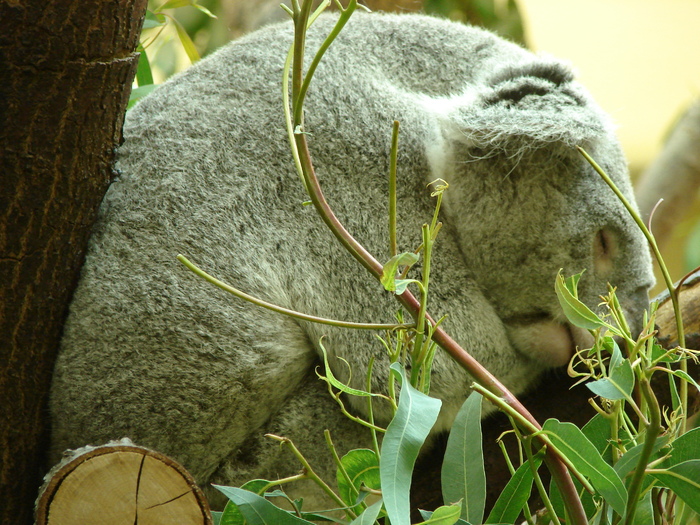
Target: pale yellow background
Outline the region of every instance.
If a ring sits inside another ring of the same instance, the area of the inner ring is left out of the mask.
[[[534,49],[544,51],[571,61],[578,72],[578,76],[605,110],[611,114],[619,126],[618,133],[634,171],[643,167],[657,154],[665,132],[684,107],[694,98],[700,95],[700,0],[518,0],[526,20],[529,42]]]

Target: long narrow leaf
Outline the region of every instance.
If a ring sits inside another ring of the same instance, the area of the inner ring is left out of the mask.
[[[276,506],[264,498],[246,490],[234,487],[213,486],[234,502],[249,525],[313,525],[312,523],[303,519],[299,518]]]
[[[695,512],[700,514],[700,460],[690,460],[673,466],[665,470],[654,470],[650,472],[662,485],[669,488]]]
[[[410,500],[409,495],[413,468],[420,449],[437,418],[441,405],[441,401],[427,396],[412,387],[406,378],[404,370],[397,362],[390,366],[402,385],[397,412],[387,428],[381,447],[380,478],[385,507],[390,521],[392,525],[410,525]]]
[[[416,525],[454,525],[464,520],[460,520],[461,509],[461,505],[456,504],[454,505],[447,505],[439,507],[433,512],[430,515],[426,520]]]
[[[444,457],[441,474],[442,491],[444,504],[449,504],[462,500],[463,504],[461,518],[472,523],[482,523],[486,497],[486,482],[484,466],[482,442],[481,419],[482,396],[474,391],[465,401],[457,415],[450,432]]]
[[[608,325],[593,312],[575,296],[568,288],[560,270],[555,281],[555,290],[561,307],[565,315],[570,322],[576,326],[587,329],[596,329]]]
[[[605,462],[596,448],[574,424],[566,422],[562,423],[555,419],[548,419],[543,426],[552,442],[571,462],[578,471],[589,479],[594,488],[598,491],[618,514],[624,515],[627,496],[627,492],[621,479],[612,467]]]
[[[372,525],[376,520],[380,512],[383,505],[383,501],[381,499],[371,505],[352,521],[350,525]]]
[[[484,524],[514,523],[528,499],[530,495],[532,486],[534,480],[531,467],[527,462],[521,465],[515,472],[501,493]],[[536,469],[540,467],[542,460],[542,456],[535,456],[534,460]]]

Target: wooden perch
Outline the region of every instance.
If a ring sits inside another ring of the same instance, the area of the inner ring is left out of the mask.
[[[85,447],[75,451],[47,474],[37,502],[36,515],[36,525],[67,525],[97,523],[104,525],[159,525],[212,525],[212,518],[207,501],[192,477],[182,466],[160,453],[133,445],[129,440],[125,439],[98,447]]]

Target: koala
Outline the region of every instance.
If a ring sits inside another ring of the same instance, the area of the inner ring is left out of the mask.
[[[117,160],[118,175],[101,206],[65,328],[51,389],[52,455],[58,461],[63,450],[125,437],[182,461],[199,483],[239,484],[249,479],[290,475],[300,468],[291,456],[261,436],[269,431],[286,434],[332,480],[333,465],[321,434],[328,427],[340,449],[370,445],[370,432],[344,418],[316,375],[322,338],[334,375],[362,389],[369,359],[375,357],[373,388],[381,392],[390,364],[374,333],[303,322],[244,302],[198,278],[175,259],[181,253],[209,273],[254,296],[283,307],[318,316],[362,322],[392,323],[399,305],[337,242],[314,210],[294,168],[283,117],[281,87],[283,64],[293,37],[292,23],[273,24],[230,44],[159,87],[128,112]],[[421,15],[365,14],[355,13],[320,63],[308,93],[304,125],[319,182],[340,221],[379,260],[389,260],[388,182],[392,121],[401,122],[398,156],[398,241],[402,251],[414,250],[421,242],[421,225],[431,219],[436,204],[426,186],[438,177],[448,182],[440,218],[443,224],[433,253],[428,311],[435,318],[447,315],[442,327],[513,392],[523,392],[546,369],[566,364],[586,336],[565,321],[554,291],[555,275],[585,272],[579,284],[579,298],[595,311],[610,282],[633,323],[640,320],[653,279],[649,247],[626,210],[574,147],[583,146],[609,174],[628,199],[634,200],[626,163],[610,121],[562,61],[532,53],[483,30]],[[446,431],[469,392],[471,377],[443,351],[436,352],[430,394],[443,402],[434,433]],[[334,15],[323,15],[308,30],[307,57],[313,56],[336,21]],[[366,400],[346,399],[349,410],[366,417]],[[378,405],[376,419],[386,425],[391,413]]]

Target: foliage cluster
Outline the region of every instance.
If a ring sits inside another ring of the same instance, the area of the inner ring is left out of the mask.
[[[565,315],[573,325],[589,330],[596,340],[592,349],[578,351],[570,367],[571,374],[580,378],[598,399],[590,401],[598,413],[584,428],[550,418],[540,427],[523,408],[508,402],[512,394],[478,382],[485,372],[477,365],[467,371],[477,379],[450,432],[442,473],[442,487],[445,505],[430,513],[423,513],[424,524],[514,523],[521,515],[528,523],[543,522],[644,525],[688,522],[694,513],[700,514],[700,428],[689,429],[688,388],[700,388],[687,371],[687,362],[697,354],[684,348],[683,329],[678,310],[678,289],[664,270],[678,320],[679,347],[665,351],[654,339],[655,304],[644,320],[645,328],[637,338],[631,332],[612,287],[602,300],[608,315],[599,316],[577,299],[577,284],[582,275],[556,276],[555,289]],[[351,388],[335,379],[326,361],[324,376],[330,392],[344,410],[341,394],[365,397],[370,408],[367,422],[345,413],[369,429],[374,448],[353,450],[340,458],[328,433],[326,439],[337,465],[337,492],[315,474],[311,462],[285,437],[269,436],[288,446],[304,467],[299,475],[276,481],[254,480],[241,487],[218,487],[231,501],[219,518],[220,524],[300,524],[320,520],[357,525],[383,521],[395,525],[410,524],[410,482],[416,458],[440,410],[441,401],[430,397],[430,372],[441,320],[433,321],[426,311],[433,245],[441,228],[438,215],[445,184],[438,180],[432,190],[437,202],[432,220],[423,227],[422,244],[413,251],[398,253],[395,241],[395,162],[399,123],[394,124],[392,168],[389,175],[391,259],[377,268],[375,262],[336,220],[316,181],[303,130],[303,99],[317,65],[358,4],[351,0],[338,19],[337,24],[305,73],[302,69],[305,31],[330,1],[311,14],[311,1],[295,2],[289,11],[296,25],[296,38],[288,56],[282,84],[290,143],[300,177],[319,213],[346,248],[403,302],[396,326],[366,325],[352,327],[387,330],[381,341],[391,361],[387,395]],[[484,516],[485,482],[480,425],[481,405],[484,398],[509,415],[521,452],[516,465],[505,455],[513,476],[488,516]],[[332,510],[307,512],[302,500],[292,501],[278,488],[289,482],[306,478],[317,483],[338,506]],[[345,326],[353,325],[291,312],[255,299],[211,277],[180,255],[182,263],[214,284],[259,305],[301,318]],[[668,374],[672,407],[662,408],[649,384],[654,374]],[[390,404],[395,414],[387,428],[378,427],[371,416],[373,402],[380,397]],[[662,267],[663,263],[653,236],[603,171],[581,150],[627,207],[648,238]],[[527,505],[533,486],[546,506],[537,517]],[[422,280],[405,279],[408,268],[422,258]],[[546,488],[538,472],[544,462],[552,471],[554,482]],[[418,289],[418,308],[408,307],[409,287]],[[575,485],[567,484],[568,475],[556,472],[560,464],[575,478]],[[286,501],[291,511],[271,503],[275,497]],[[180,2],[195,5],[193,0],[170,0],[168,7]],[[402,322],[407,312],[414,320],[409,324]],[[289,101],[290,70],[293,94]]]

